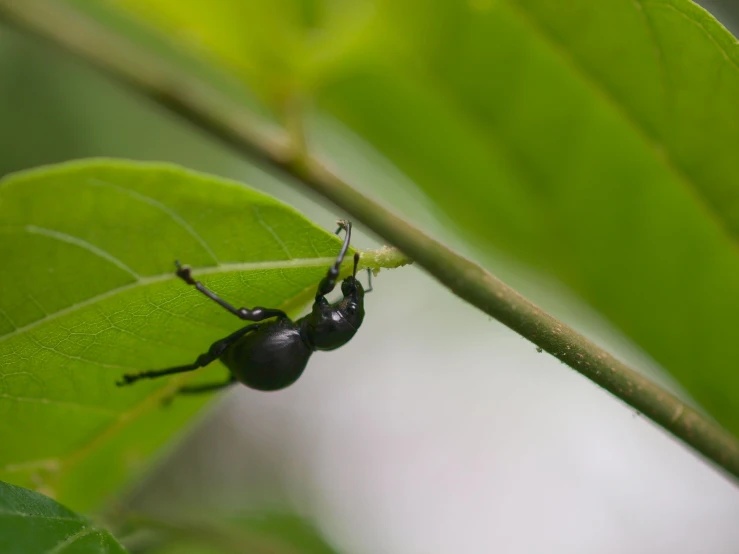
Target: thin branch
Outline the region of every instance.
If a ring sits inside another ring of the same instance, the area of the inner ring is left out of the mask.
[[[66,49],[120,81],[247,156],[297,180],[403,251],[458,296],[501,322],[625,402],[735,477],[739,479],[739,441],[710,418],[698,412],[530,302],[482,268],[457,254],[351,187],[318,161],[310,158],[296,159],[284,133],[255,119],[239,105],[185,73],[157,59],[152,55],[65,7],[42,0],[0,0],[0,18]]]

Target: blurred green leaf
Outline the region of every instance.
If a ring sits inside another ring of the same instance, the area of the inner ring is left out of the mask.
[[[664,367],[721,423],[739,435],[739,341],[735,340],[734,314],[739,310],[737,237],[739,233],[739,101],[739,43],[708,14],[689,0],[619,0],[555,2],[548,0],[435,0],[377,0],[351,47],[333,53],[333,63],[310,75],[320,113],[339,119],[393,162],[436,203],[438,209],[477,246],[503,251],[562,281],[613,322]],[[191,3],[186,28],[169,1],[134,2],[138,15],[169,33],[185,52],[193,49],[175,30],[197,34],[200,48],[221,52],[212,58],[250,83],[257,81],[294,83],[297,72],[289,68],[305,55],[295,49],[306,38],[305,25],[294,25],[298,3],[289,3],[292,10],[225,1],[216,9]],[[260,62],[266,74],[259,76],[226,61],[230,58],[268,59],[251,47],[232,45],[245,34],[239,22],[269,28],[275,20],[280,32],[259,42],[279,63]],[[357,10],[363,2],[324,2],[311,3],[318,10]],[[237,5],[243,10],[229,25],[211,22],[215,13]],[[317,25],[319,39],[328,45],[335,26]]]
[[[143,0],[128,0],[118,6],[134,17],[165,32],[174,43],[178,43],[197,56],[225,68],[245,82],[262,101],[279,112],[293,95],[311,91],[320,76],[361,40],[371,19],[373,5],[370,0],[355,0],[348,2],[327,2],[323,0],[275,0],[271,2],[256,0],[223,0],[207,4],[194,0],[161,0],[154,2]],[[100,9],[84,0],[70,1],[99,17],[107,18]]]
[[[240,554],[244,552],[268,552],[272,554],[336,554],[336,550],[328,544],[315,528],[304,519],[292,514],[283,514],[265,513],[237,519],[226,527],[207,527],[195,525],[183,526],[179,529],[173,527],[166,544],[156,550],[154,554]]]
[[[301,517],[290,514],[265,514],[242,520],[241,526],[252,533],[261,535],[265,537],[275,537],[280,539],[283,543],[291,545],[303,554],[336,554],[336,550],[329,546],[314,527]]]
[[[55,554],[63,552],[67,554],[106,554],[125,553],[125,551],[111,535],[106,531],[96,529],[88,520],[41,494],[5,483],[0,481],[0,551],[4,554]]]
[[[739,356],[733,316],[739,308],[739,259],[736,241],[739,231],[739,125],[739,45],[706,13],[688,1],[652,2],[618,0],[565,3],[525,0],[514,2],[476,2],[456,19],[461,30],[442,56],[417,48],[426,73],[414,72],[378,59],[374,65],[357,65],[325,88],[321,104],[374,144],[416,182],[475,244],[498,247],[563,281],[619,327],[672,374],[720,422],[739,435],[739,374],[734,365]]]
[[[205,398],[180,398],[164,410],[160,402],[192,375],[188,374],[117,388],[114,384],[123,373],[189,363],[216,341],[242,326],[241,322],[174,277],[174,258],[191,265],[201,280],[238,306],[262,305],[294,312],[308,301],[337,253],[340,240],[278,201],[240,185],[168,166],[102,160],[53,166],[14,175],[0,182],[0,291],[0,454],[0,477],[26,487],[41,487],[75,509],[89,509],[115,489],[200,408]],[[219,363],[194,374],[193,380],[214,381],[226,377]],[[366,253],[362,258],[369,267],[392,264]]]

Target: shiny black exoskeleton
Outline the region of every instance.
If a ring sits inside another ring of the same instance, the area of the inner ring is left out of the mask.
[[[354,274],[344,279],[341,285],[343,299],[331,305],[324,297],[335,288],[341,265],[348,249],[351,238],[351,222],[341,220],[336,234],[345,229],[345,238],[336,260],[318,286],[312,311],[301,319],[293,321],[281,310],[258,307],[251,309],[233,307],[191,277],[190,269],[177,263],[176,275],[208,297],[241,319],[256,322],[276,318],[270,321],[249,325],[214,343],[207,353],[200,355],[194,363],[162,370],[155,370],[125,375],[118,385],[123,386],[144,378],[155,378],[166,375],[196,370],[219,358],[231,372],[231,378],[225,382],[179,388],[178,394],[191,394],[216,390],[238,382],[256,390],[271,391],[286,388],[295,382],[303,372],[312,353],[318,350],[333,350],[346,344],[356,333],[364,318],[364,289],[356,277],[359,254],[354,255]]]

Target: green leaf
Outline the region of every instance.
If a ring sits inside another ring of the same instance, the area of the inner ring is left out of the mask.
[[[265,514],[244,520],[241,525],[252,533],[261,535],[265,537],[272,537],[279,538],[281,542],[291,545],[303,554],[336,554],[336,552],[318,532],[318,530],[301,517],[291,514]]]
[[[280,554],[336,554],[336,550],[320,535],[317,529],[304,519],[293,514],[281,513],[263,513],[237,519],[227,525],[214,526],[199,524],[176,525],[170,524],[153,526],[162,530],[169,530],[168,538],[163,546],[154,552],[158,554],[238,554],[245,552]]]
[[[87,510],[113,491],[198,410],[205,398],[179,398],[165,409],[162,404],[185,380],[213,381],[225,379],[225,371],[219,363],[197,372],[117,388],[114,384],[124,373],[190,363],[212,343],[241,327],[241,322],[177,279],[173,272],[175,258],[191,265],[199,279],[238,306],[268,305],[294,313],[308,301],[338,252],[339,239],[270,197],[239,185],[170,166],[98,160],[49,167],[11,176],[0,182],[0,259],[4,260],[0,280],[0,407],[0,478],[26,487],[41,487],[75,509]],[[398,265],[398,255],[366,252],[361,257],[368,268]]]
[[[739,125],[739,44],[711,16],[687,0],[651,1],[607,0],[594,9],[588,1],[558,3],[541,0],[474,2],[430,27],[428,40],[416,44],[418,71],[408,64],[385,61],[378,50],[371,63],[349,63],[322,92],[322,106],[371,142],[416,182],[475,244],[504,251],[561,280],[614,323],[663,366],[722,424],[739,435],[739,349],[733,317],[739,308],[739,187]],[[443,41],[444,52],[424,46]]]
[[[143,0],[131,0],[118,7],[137,20],[145,21],[144,27],[155,26],[170,37],[198,53],[198,57],[212,62],[213,66],[222,66],[248,85],[264,102],[279,111],[285,108],[285,101],[296,92],[305,93],[312,89],[321,74],[337,62],[346,51],[354,48],[361,40],[371,19],[372,5],[365,0],[330,4],[321,0],[274,0],[268,3],[257,0],[223,0],[207,6],[197,1],[165,0],[150,2]],[[105,7],[93,6],[83,0],[70,0],[71,3],[108,22],[112,21]]]
[[[509,0],[438,1],[402,0],[379,3],[357,44],[334,55],[334,63],[312,78],[321,112],[340,119],[392,161],[435,202],[438,211],[454,223],[472,243],[487,250],[502,251],[562,281],[615,324],[664,367],[722,424],[739,435],[739,374],[734,367],[739,354],[733,315],[739,310],[739,249],[739,157],[739,43],[708,14],[688,0],[603,0],[595,10],[591,1]],[[175,36],[179,24],[168,1],[158,0],[138,12]],[[224,46],[230,38],[219,36],[220,54],[211,58],[241,77],[245,75],[223,61],[239,53]],[[198,20],[191,5],[190,24],[208,46],[215,27]],[[294,52],[278,40],[262,43],[274,55],[290,59]],[[272,65],[269,81],[279,81],[285,65]],[[320,39],[329,42],[333,27],[323,26]],[[179,41],[182,50],[192,49],[187,41]],[[330,12],[332,3],[315,2]]]
[[[107,531],[96,529],[88,520],[41,494],[5,483],[0,481],[0,551],[4,554],[104,554],[126,553],[124,549]]]

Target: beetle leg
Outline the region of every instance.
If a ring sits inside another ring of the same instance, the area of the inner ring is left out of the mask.
[[[175,263],[177,267],[176,275],[190,285],[194,286],[203,294],[236,316],[243,320],[258,322],[273,317],[284,318],[288,316],[283,311],[276,309],[270,309],[261,307],[247,308],[236,308],[205,287],[202,283],[193,279],[191,275],[191,271],[189,267],[183,267],[181,263],[176,260]]]
[[[234,384],[238,381],[232,376],[229,379],[223,382],[211,383],[199,385],[185,386],[178,389],[174,394],[190,395],[210,392],[222,389]]]
[[[177,395],[193,395],[201,393],[206,393],[216,391],[227,387],[237,382],[237,381],[232,375],[228,380],[221,382],[181,387],[162,398],[160,403],[164,406],[169,406]]]
[[[370,268],[367,268],[368,289],[365,289],[365,293],[369,293],[373,291],[372,278],[372,272]]]
[[[339,274],[341,265],[348,250],[351,238],[352,223],[347,220],[338,220],[339,227],[336,232],[337,235],[342,229],[346,232],[344,241],[342,245],[339,253],[335,262],[329,269],[326,276],[322,280],[319,285],[316,294],[316,300],[330,293],[335,287]]]
[[[160,370],[148,370],[133,374],[125,374],[121,381],[116,382],[117,386],[122,386],[129,385],[141,379],[152,379],[172,374],[187,372],[196,370],[209,364],[215,360],[232,344],[241,337],[249,332],[258,330],[259,325],[249,325],[212,344],[208,352],[200,355],[193,363]]]

